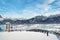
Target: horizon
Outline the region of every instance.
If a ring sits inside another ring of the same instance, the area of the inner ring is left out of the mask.
[[[49,16],[43,15],[37,15],[33,17],[27,18],[17,17],[19,18],[15,17],[3,17],[1,14],[0,16],[1,18],[8,19],[29,19],[39,16],[51,17],[52,16],[60,15],[60,14],[55,14],[53,15],[47,15]]]

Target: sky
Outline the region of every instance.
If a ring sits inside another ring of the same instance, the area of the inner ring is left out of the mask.
[[[48,16],[58,14],[60,14],[60,0],[0,0],[0,15],[1,15],[5,18],[28,18],[26,19],[30,18],[40,15]]]

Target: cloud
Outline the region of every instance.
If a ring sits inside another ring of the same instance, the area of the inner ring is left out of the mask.
[[[60,1],[58,1],[54,3],[56,6],[60,7]]]
[[[36,7],[37,8],[41,9],[45,11],[47,11],[52,7],[50,5],[42,4],[37,4]]]
[[[23,10],[19,13],[15,11],[16,12],[11,11],[13,12],[0,12],[1,14],[0,15],[2,15],[4,19],[5,18],[19,18],[28,19],[36,16],[41,15],[41,14],[31,10],[26,9],[24,10]],[[21,13],[23,14],[20,14]]]
[[[38,15],[42,15],[38,13],[31,10],[23,10],[21,15],[19,15],[23,18],[27,18],[28,19],[34,17]]]
[[[46,4],[50,4],[54,2],[56,0],[46,0],[45,2]]]
[[[60,9],[59,8],[57,9],[56,10],[51,12],[51,11],[46,12],[44,15],[47,16],[53,15],[60,14]]]
[[[3,18],[19,18],[20,16],[21,15],[15,12],[2,12],[4,13],[0,13],[1,16],[2,14]]]
[[[36,7],[45,11],[47,11],[52,8],[52,6],[48,4],[50,4],[52,3],[56,0],[45,0],[43,4],[36,4]]]
[[[59,11],[60,10],[59,8],[58,9],[53,9],[53,6],[56,7],[56,6],[59,6],[60,7],[60,2],[56,2],[56,3],[54,3],[55,0],[11,0],[9,2],[6,0],[4,1],[4,0],[1,0],[0,2],[2,3],[3,6],[0,5],[1,8],[0,8],[0,14],[3,15],[4,17],[12,17],[12,18],[27,18],[28,19],[28,18],[31,18],[35,16],[38,16],[38,15],[45,15],[45,16],[54,15],[54,14],[59,14],[60,12]],[[55,5],[51,5],[51,3],[55,4]],[[6,3],[5,1],[7,1]],[[53,10],[55,10],[54,12]],[[57,5],[55,6],[55,5]],[[58,9],[59,9],[59,10]],[[2,11],[2,12],[1,12]],[[5,12],[4,12],[5,11]]]
[[[25,9],[26,10],[22,10],[22,14],[20,16],[21,18],[28,19],[33,17],[42,15],[47,16],[53,15],[60,14],[60,9],[58,9],[54,11],[50,12],[52,11],[48,11],[42,14],[37,12],[37,11]]]

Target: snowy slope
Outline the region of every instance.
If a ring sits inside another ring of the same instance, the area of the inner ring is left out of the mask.
[[[28,32],[24,31],[22,32],[4,32],[0,33],[0,40],[58,40],[58,39],[55,35],[51,34],[50,33],[48,37],[45,33],[35,32]]]

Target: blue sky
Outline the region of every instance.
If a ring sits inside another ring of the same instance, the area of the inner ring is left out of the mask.
[[[8,17],[6,18],[29,18],[39,15],[49,16],[50,15],[60,14],[60,0],[0,0],[0,16],[1,14],[4,18]]]

